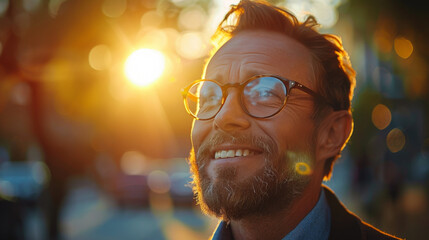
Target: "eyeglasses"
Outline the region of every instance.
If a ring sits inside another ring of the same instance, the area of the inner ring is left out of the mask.
[[[308,88],[297,82],[274,75],[258,75],[252,77],[243,83],[227,84],[221,84],[213,80],[197,80],[181,91],[184,99],[184,104],[187,112],[197,120],[208,120],[214,118],[221,109],[228,95],[227,89],[231,87],[235,87],[239,89],[240,93],[240,104],[244,112],[255,118],[268,118],[273,116],[280,112],[286,104],[290,91],[294,88],[301,90],[321,101],[326,102],[323,97]]]

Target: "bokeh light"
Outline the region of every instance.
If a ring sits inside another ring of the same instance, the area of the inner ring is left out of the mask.
[[[207,47],[203,38],[201,34],[197,32],[188,32],[183,34],[177,39],[176,44],[176,49],[179,55],[183,57],[184,58],[191,60],[200,58],[206,55],[207,53]]]
[[[41,0],[23,0],[22,5],[23,3],[23,8],[27,11],[31,12],[35,10],[40,6]],[[6,1],[1,1],[4,2]]]
[[[338,20],[338,14],[337,10],[338,6],[343,2],[341,1],[317,0],[316,1],[310,0],[302,1],[304,0],[289,0],[287,1],[283,1],[283,5],[285,6],[298,17],[299,20],[302,21],[310,14],[314,15],[323,28],[329,28],[334,26]]]
[[[4,181],[0,180],[0,197],[7,199],[12,198],[13,198],[15,194],[15,190],[12,184],[8,181]]]
[[[31,168],[31,173],[32,177],[35,181],[37,183],[41,185],[48,183],[51,177],[50,172],[48,167],[44,162],[40,161],[36,161],[32,163]]]
[[[423,189],[419,187],[412,187],[410,188],[405,190],[405,192],[401,200],[402,206],[405,211],[410,214],[415,215],[419,214],[420,213],[425,212],[428,206],[428,199]]]
[[[125,73],[129,80],[133,83],[138,86],[146,86],[152,83],[158,79],[162,74],[164,70],[165,66],[165,59],[164,55],[160,52],[156,50],[152,49],[140,49],[133,52],[127,59],[125,63]]]
[[[108,46],[101,44],[103,45],[98,45],[94,47],[90,50],[88,58],[89,64],[93,69],[98,70],[104,70],[109,68],[112,61],[112,55],[110,50]]]
[[[390,124],[392,116],[391,117],[391,113],[388,107],[382,104],[378,104],[373,108],[371,117],[373,122],[374,126],[381,130],[386,128]]]
[[[158,29],[154,28],[146,31],[142,34],[142,36],[140,40],[140,44],[154,49],[163,49],[167,47],[168,41],[168,37],[165,31]]]
[[[389,150],[393,153],[395,153],[401,151],[405,145],[406,141],[404,133],[400,129],[396,128],[393,128],[388,134],[386,139],[386,143]]]
[[[383,29],[380,29],[376,31],[374,35],[374,41],[376,42],[378,49],[382,52],[387,53],[391,51],[393,46],[393,39],[389,32]]]
[[[401,58],[406,59],[410,57],[413,52],[413,45],[410,40],[407,39],[403,37],[396,37],[394,41],[394,48],[396,52]]]
[[[297,162],[295,165],[295,170],[298,174],[303,175],[309,175],[313,172],[312,171],[310,167],[307,163],[303,162]]]
[[[5,1],[0,1],[0,16],[3,16],[7,9],[8,9],[9,5],[9,0],[3,0]]]
[[[57,0],[55,1],[51,0],[50,2],[49,0],[49,4],[48,6],[50,15],[52,16],[50,17],[56,17],[57,13],[61,6],[66,0]]]
[[[149,11],[144,14],[143,15],[140,20],[141,27],[144,28],[149,28],[151,27],[156,28],[160,26],[163,20],[163,16],[157,11],[153,10],[154,11]]]
[[[146,158],[143,154],[137,151],[128,151],[123,154],[120,161],[120,165],[121,169],[125,174],[132,175],[137,175],[144,174],[145,171],[147,167]]]
[[[24,82],[19,82],[13,86],[10,97],[11,97],[12,102],[16,103],[18,105],[24,106],[28,104],[30,102],[31,98],[31,90],[28,84]]]
[[[178,21],[179,27],[185,30],[196,30],[200,29],[204,25],[205,25],[206,18],[206,14],[203,8],[198,5],[194,5],[186,8],[181,11]]]
[[[197,1],[195,0],[170,0],[173,4],[179,7],[182,7],[191,5]]]
[[[148,185],[151,190],[156,193],[162,194],[163,193],[167,193],[170,189],[170,182],[168,174],[165,172],[160,170],[156,170],[149,173],[148,178]]]
[[[312,158],[307,153],[303,152],[286,151],[286,159],[290,160],[291,168],[293,168],[298,174],[303,175],[309,175],[313,173],[313,170],[311,166]]]
[[[127,0],[104,0],[104,2],[102,6],[102,11],[104,15],[108,17],[115,18],[120,17],[125,11],[127,7]]]

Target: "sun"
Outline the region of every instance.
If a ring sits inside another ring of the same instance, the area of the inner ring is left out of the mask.
[[[138,86],[145,86],[149,85],[157,80],[162,74],[164,70],[165,66],[165,58],[163,54],[159,51],[152,49],[139,49],[130,54],[125,63],[125,74],[130,81],[134,84]]]

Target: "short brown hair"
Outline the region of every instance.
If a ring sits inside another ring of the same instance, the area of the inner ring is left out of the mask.
[[[274,6],[264,1],[241,0],[238,5],[233,5],[219,25],[212,39],[215,46],[215,51],[219,49],[225,42],[241,32],[252,30],[260,30],[271,31],[283,34],[295,40],[308,48],[313,58],[313,66],[317,81],[315,81],[316,91],[336,110],[346,110],[351,112],[351,101],[355,84],[355,72],[352,67],[347,53],[343,48],[341,41],[337,36],[329,34],[321,34],[315,29],[318,25],[314,16],[308,16],[305,21],[301,22],[291,13],[285,9]],[[315,101],[314,106],[314,119],[317,125],[321,122],[328,106],[319,101]],[[326,180],[330,177],[334,161],[340,156],[340,152],[338,155],[326,160],[324,173]]]

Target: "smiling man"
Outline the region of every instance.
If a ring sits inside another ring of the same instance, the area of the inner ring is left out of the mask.
[[[354,72],[338,38],[332,35],[319,34],[314,28],[317,24],[313,16],[301,23],[287,11],[259,1],[242,1],[228,12],[213,38],[218,46],[207,64],[203,79],[196,81],[183,90],[186,109],[194,118],[191,138],[193,147],[190,158],[191,170],[194,175],[194,189],[203,212],[219,217],[221,221],[213,235],[212,239],[397,239],[370,226],[345,209],[331,190],[322,185],[322,181],[330,177],[333,165],[351,134],[353,123],[350,104],[354,85]]]

